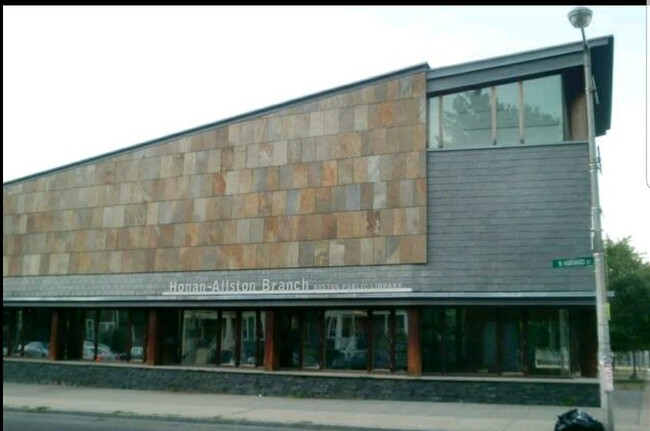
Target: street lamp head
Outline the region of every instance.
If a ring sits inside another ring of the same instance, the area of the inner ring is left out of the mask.
[[[592,11],[586,7],[576,7],[569,12],[568,16],[569,20],[574,27],[582,29],[588,26],[590,23],[592,15]]]

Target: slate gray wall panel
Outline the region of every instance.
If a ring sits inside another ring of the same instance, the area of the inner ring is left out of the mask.
[[[583,289],[593,284],[593,273],[591,268],[552,269],[551,263],[554,259],[590,256],[590,196],[588,162],[588,147],[584,144],[564,144],[566,145],[498,148],[428,153],[428,230],[429,234],[428,249],[429,270],[436,274],[432,279],[432,285],[443,285],[456,291],[568,290]]]

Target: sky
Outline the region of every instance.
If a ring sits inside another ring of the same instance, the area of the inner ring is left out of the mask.
[[[12,180],[321,91],[426,62],[434,68],[581,41],[580,33],[566,19],[571,6],[484,6],[366,7],[85,6],[3,6],[3,183]],[[585,30],[588,38],[614,35],[614,50],[612,124],[606,135],[597,138],[603,171],[599,179],[604,236],[616,241],[629,236],[634,249],[650,262],[650,155],[647,136],[647,6],[588,6],[594,11],[591,25]]]

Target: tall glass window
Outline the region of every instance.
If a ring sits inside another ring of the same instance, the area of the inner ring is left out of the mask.
[[[402,309],[397,309],[395,312],[395,334],[394,339],[395,347],[394,345],[395,355],[395,365],[394,367],[395,371],[406,371],[407,367],[408,353],[408,318],[407,311]]]
[[[562,84],[560,75],[555,75],[532,80],[523,81],[524,119],[524,135],[526,143],[534,143],[557,142],[562,140],[563,136]]]
[[[390,369],[391,365],[391,316],[390,311],[377,310],[372,312],[372,346],[373,354],[372,369]]]
[[[23,352],[22,348],[24,344],[23,323],[23,310],[18,310],[13,313],[13,320],[12,318],[13,328],[8,329],[11,333],[11,342],[9,356],[22,356]]]
[[[303,357],[303,368],[312,369],[322,369],[321,358],[321,347],[322,333],[321,312],[314,310],[309,310],[304,313],[304,334]]]
[[[441,128],[441,111],[442,96],[438,97],[429,98],[429,148],[444,148],[444,129]]]
[[[491,141],[492,126],[491,121],[491,97],[489,88],[482,88],[443,97],[443,136],[444,146],[450,148],[470,148]]]
[[[467,353],[467,366],[465,371],[476,373],[494,373],[497,369],[497,334],[495,314],[493,308],[468,308],[464,316],[465,320],[466,334],[464,342]]]
[[[452,308],[445,308],[443,311],[442,321],[443,327],[443,341],[444,363],[443,372],[459,372],[465,370],[465,356],[463,348],[464,329],[463,326],[462,309]]]
[[[368,345],[366,331],[368,323],[368,316],[366,310],[327,310],[325,313],[325,329],[326,333],[325,348],[325,353],[326,367],[336,369],[355,369],[359,370],[367,368],[367,351]]]
[[[7,356],[13,343],[13,334],[11,333],[12,325],[11,323],[14,318],[14,314],[15,314],[13,310],[3,309],[3,357]]]
[[[523,321],[521,309],[506,309],[502,311],[501,327],[500,331],[501,335],[501,371],[504,373],[514,373],[518,374],[523,372],[522,355],[522,331]]]
[[[421,311],[420,322],[421,348],[422,364],[423,372],[438,373],[442,372],[442,356],[443,352],[442,345],[443,330],[442,323],[442,308],[429,308]]]
[[[114,361],[118,360],[140,362],[144,361],[147,314],[144,310],[113,309],[86,310],[83,327],[84,339],[82,347],[82,358],[86,360],[105,361]]]
[[[182,364],[189,365],[212,365],[216,364],[216,343],[218,311],[204,310],[185,310],[183,314]]]
[[[148,319],[148,314],[146,310],[131,310],[131,339],[130,356],[128,359],[133,362],[142,362],[146,360],[145,353],[146,355],[146,342]]]
[[[264,356],[263,351],[264,344],[265,312],[253,311],[243,311],[241,314],[241,327],[240,364],[247,366],[257,366],[262,365]]]
[[[235,349],[238,336],[236,330],[236,311],[221,311],[220,332],[220,347],[221,347],[219,363],[225,365],[235,365]]]
[[[13,325],[13,332],[11,327],[7,328],[7,333],[11,332],[11,352],[7,352],[11,356],[19,356],[31,358],[45,359],[49,357],[49,344],[52,313],[50,310],[38,309],[26,309],[15,311],[13,317],[10,321]]]
[[[98,335],[99,339],[97,360],[101,360],[112,361],[120,359],[126,359],[126,352],[127,336],[129,328],[128,315],[128,310],[99,310],[99,316]]]
[[[284,311],[279,314],[279,365],[283,368],[300,368],[302,360],[302,346],[303,340],[302,336],[300,315],[295,311]]]
[[[519,83],[508,84],[496,86],[496,96],[497,100],[496,107],[496,145],[513,145],[521,143],[520,131],[519,106]]]
[[[531,311],[528,323],[528,374],[549,375],[566,375],[570,373],[568,310],[564,309],[543,309]]]

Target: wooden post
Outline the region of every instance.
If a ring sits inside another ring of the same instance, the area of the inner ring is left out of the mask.
[[[50,334],[49,347],[48,360],[58,360],[60,355],[59,352],[61,344],[60,341],[60,335],[62,335],[60,328],[61,324],[61,318],[59,310],[55,309],[52,313],[51,322]]]
[[[146,355],[146,365],[155,365],[159,362],[159,358],[158,346],[159,346],[157,334],[157,310],[151,309],[149,312],[149,318],[147,330]]]
[[[266,310],[265,316],[266,316],[264,360],[264,369],[267,371],[272,371],[277,370],[278,366],[277,344],[275,337],[276,332],[275,327],[275,310]]]
[[[407,373],[411,376],[421,376],[422,374],[421,345],[420,340],[420,326],[419,322],[420,310],[416,308],[410,308],[407,310],[408,320],[408,330]]]

